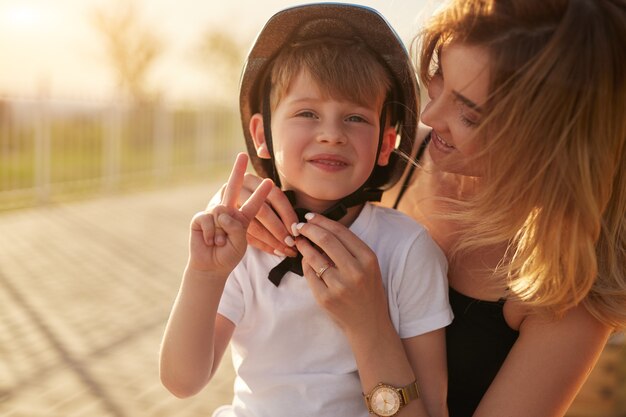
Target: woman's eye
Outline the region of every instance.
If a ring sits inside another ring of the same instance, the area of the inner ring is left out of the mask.
[[[466,117],[462,114],[461,114],[460,118],[463,125],[464,125],[467,127],[474,127],[479,123]]]
[[[459,118],[461,122],[465,127],[472,128],[478,125],[480,120],[480,117],[470,110],[466,108],[464,104],[459,102],[455,100],[458,108],[459,114]]]

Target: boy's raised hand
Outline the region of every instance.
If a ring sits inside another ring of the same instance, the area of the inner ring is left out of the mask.
[[[236,159],[227,184],[226,184],[220,204],[195,215],[192,220],[190,234],[190,251],[188,263],[188,267],[197,271],[214,273],[226,278],[242,258],[246,250],[246,232],[251,221],[256,215],[274,185],[270,179],[263,180],[241,207],[237,209],[237,199],[241,190],[248,161],[246,153],[240,153]]]

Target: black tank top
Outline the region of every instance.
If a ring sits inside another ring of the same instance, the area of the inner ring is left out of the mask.
[[[449,294],[450,304],[454,314],[453,322],[446,328],[446,339],[448,374],[448,405],[450,417],[468,417],[472,416],[481,399],[492,382],[513,345],[518,338],[519,332],[510,328],[506,322],[503,313],[504,299],[497,301],[487,301],[475,299],[462,294],[449,287]]]
[[[462,294],[449,287],[450,304],[454,314],[453,322],[446,328],[446,338],[448,377],[448,405],[450,417],[471,417],[489,387],[518,337],[519,333],[508,326],[503,315],[504,298],[498,301],[487,301],[475,299]],[[408,186],[416,165],[411,165],[409,172],[404,181],[394,207],[395,209]],[[421,145],[415,159],[420,160],[430,138],[430,134]]]

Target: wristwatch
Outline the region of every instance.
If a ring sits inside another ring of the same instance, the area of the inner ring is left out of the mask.
[[[383,383],[379,383],[364,397],[369,413],[381,417],[390,417],[395,415],[405,406],[411,401],[419,397],[417,382],[415,381],[406,386],[398,388],[388,384]]]

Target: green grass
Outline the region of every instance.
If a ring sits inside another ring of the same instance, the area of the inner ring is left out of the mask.
[[[149,108],[130,111],[117,127],[116,135],[110,131],[111,127],[100,118],[84,116],[49,120],[47,132],[49,150],[44,157],[37,154],[36,142],[38,137],[36,126],[12,124],[0,131],[0,210],[37,204],[43,197],[49,201],[57,201],[78,196],[83,197],[106,191],[123,190],[152,187],[158,184],[205,178],[229,168],[234,153],[245,149],[237,114],[227,109],[213,109],[209,114],[207,138],[198,138],[195,110],[176,110],[169,119],[169,128],[160,148],[155,132],[162,115]]]

